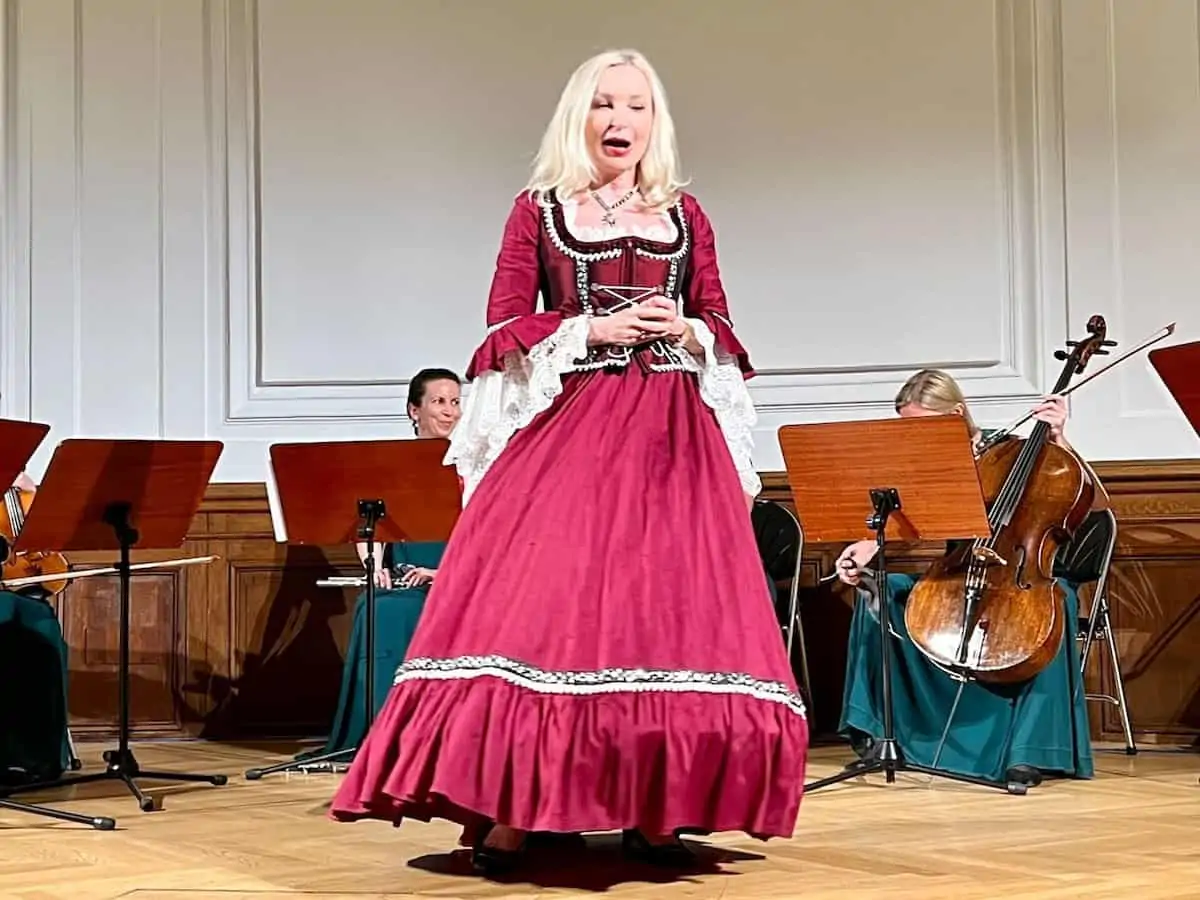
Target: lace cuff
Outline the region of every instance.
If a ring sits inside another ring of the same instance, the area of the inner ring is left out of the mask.
[[[754,498],[763,490],[761,480],[753,464],[753,429],[757,422],[757,414],[745,382],[743,371],[736,357],[720,350],[713,332],[703,320],[688,317],[684,320],[690,324],[697,340],[704,349],[704,358],[700,361],[684,350],[680,354],[684,367],[698,376],[701,398],[714,412],[736,467],[744,492]]]
[[[549,408],[562,390],[562,376],[572,370],[576,361],[586,356],[590,317],[579,315],[564,320],[551,335],[531,347],[527,355],[512,351],[504,356],[504,371],[486,370],[477,375],[465,400],[462,417],[450,436],[450,447],[443,462],[455,465],[463,483],[463,505],[467,503],[476,486],[516,432],[529,424],[535,416]]]

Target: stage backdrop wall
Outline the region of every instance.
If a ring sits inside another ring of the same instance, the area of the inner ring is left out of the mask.
[[[483,332],[484,301],[504,219],[567,74],[591,51],[633,41],[657,63],[668,86],[692,187],[714,219],[735,321],[762,374],[754,382],[760,468],[780,468],[775,429],[787,422],[888,415],[895,388],[915,367],[941,365],[959,375],[986,423],[1005,424],[1054,381],[1053,351],[1100,312],[1124,345],[1178,317],[1181,337],[1197,337],[1195,285],[1200,279],[1200,130],[1196,6],[1191,0],[931,0],[768,3],[612,0],[603,21],[554,0],[440,4],[353,0],[4,0],[2,413],[51,423],[53,442],[69,436],[212,436],[228,443],[217,480],[262,481],[269,441],[401,434],[406,378],[425,364],[462,368]],[[1192,457],[1200,446],[1142,359],[1078,394],[1072,438],[1093,459]]]
[[[135,602],[138,723],[172,733],[200,720],[222,734],[319,728],[335,693],[348,598],[313,588],[315,576],[352,564],[352,556],[284,551],[272,542],[261,491],[271,441],[403,435],[406,378],[426,364],[462,368],[483,332],[483,306],[502,225],[565,77],[590,52],[633,42],[656,62],[668,86],[693,187],[714,220],[734,318],[758,368],[758,467],[780,468],[775,432],[784,423],[889,415],[895,387],[916,367],[945,366],[963,380],[980,420],[999,426],[1025,411],[1057,374],[1051,354],[1098,312],[1125,346],[1178,318],[1180,339],[1196,338],[1200,220],[1200,16],[1193,0],[799,0],[787,3],[610,0],[604,20],[554,0],[440,4],[348,0],[1,0],[0,415],[46,421],[55,430],[31,468],[39,475],[55,442],[69,436],[216,437],[227,443],[217,481],[206,502],[187,550],[221,552],[215,567],[139,577]],[[1187,710],[1200,669],[1182,649],[1195,613],[1200,524],[1191,469],[1129,461],[1197,456],[1198,443],[1142,358],[1080,391],[1073,401],[1072,441],[1091,459],[1127,461],[1109,473],[1139,498],[1130,513],[1143,529],[1120,562],[1145,603],[1125,620],[1157,648],[1139,689],[1154,730],[1192,729]],[[112,582],[88,578],[64,594],[61,607],[72,648],[76,719],[101,726],[108,716],[113,658]],[[822,642],[842,640],[833,616]]]

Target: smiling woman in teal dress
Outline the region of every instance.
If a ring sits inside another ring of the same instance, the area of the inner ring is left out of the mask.
[[[903,607],[919,577],[907,574],[888,574],[886,591],[894,637],[892,684],[895,734],[902,752],[912,762],[941,769],[991,780],[1038,785],[1044,775],[1090,779],[1094,773],[1088,718],[1073,627],[1068,627],[1055,658],[1038,675],[1023,684],[998,686],[969,682],[965,687],[939,755],[939,747],[959,685],[927,659],[908,638]],[[840,731],[862,755],[882,736],[882,711],[879,698],[880,632],[870,599],[860,588],[854,604]],[[948,373],[925,369],[910,378],[895,397],[895,409],[901,417],[956,414],[965,418],[974,443],[987,436],[973,420],[960,387]],[[838,578],[857,588],[860,570],[873,559],[877,548],[873,540],[850,544],[837,559]],[[1070,450],[1063,433],[1068,414],[1063,397],[1045,397],[1035,411],[1035,418],[1050,426],[1052,441]],[[1066,593],[1066,623],[1078,621],[1077,586],[1060,581]]]

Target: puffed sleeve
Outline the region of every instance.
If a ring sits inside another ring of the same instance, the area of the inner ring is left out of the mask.
[[[694,197],[685,193],[683,200],[684,212],[691,230],[693,246],[683,285],[684,316],[702,320],[713,335],[718,355],[734,361],[747,379],[754,374],[748,353],[735,334],[717,260],[714,230],[710,220]]]
[[[587,353],[589,317],[555,311],[537,312],[538,296],[544,291],[540,251],[540,206],[532,197],[525,195],[517,198],[506,222],[487,307],[488,334],[474,354],[466,373],[471,386],[464,399],[462,415],[451,434],[445,463],[455,465],[462,481],[465,504],[494,461],[503,453],[511,437],[550,407],[563,390],[563,379]]]
[[[482,371],[504,371],[505,359],[511,354],[528,355],[530,349],[553,334],[564,318],[560,312],[536,312],[541,280],[539,254],[539,209],[534,199],[524,194],[516,199],[505,225],[487,304],[486,321],[489,332],[474,354],[466,372],[468,380],[474,380]]]
[[[757,496],[762,486],[753,462],[754,438],[757,416],[746,382],[754,373],[746,350],[735,335],[717,261],[714,232],[711,223],[697,201],[691,195],[683,194],[684,213],[692,236],[692,248],[682,287],[683,311],[703,352],[697,359],[687,353],[684,363],[698,376],[701,400],[714,412],[734,462],[745,494],[751,497]]]

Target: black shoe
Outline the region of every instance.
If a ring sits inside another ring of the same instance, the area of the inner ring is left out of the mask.
[[[515,850],[507,850],[485,845],[484,841],[494,827],[494,823],[479,829],[476,835],[471,854],[471,864],[476,873],[486,876],[494,876],[508,874],[518,867],[524,856],[525,844]]]
[[[694,866],[696,862],[696,855],[676,837],[671,844],[651,844],[641,832],[635,829],[627,829],[622,833],[622,851],[631,858],[654,865],[666,867],[683,868]]]
[[[1043,777],[1041,772],[1035,767],[1023,764],[1010,767],[1006,770],[1005,777],[1007,782],[1021,784],[1031,787],[1037,787],[1042,783]]]

